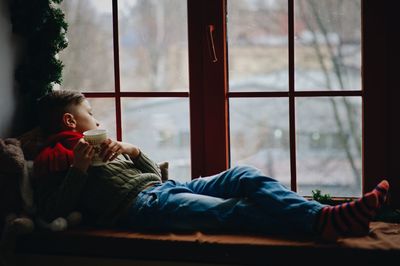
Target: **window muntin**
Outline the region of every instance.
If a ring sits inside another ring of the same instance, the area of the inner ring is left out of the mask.
[[[188,47],[187,18],[187,6],[185,1],[175,0],[138,0],[134,1],[116,0],[69,0],[63,2],[62,7],[69,25],[68,33],[69,45],[60,56],[65,65],[63,88],[82,91],[92,104],[94,113],[101,126],[109,130],[110,137],[135,144],[157,162],[170,161],[169,174],[180,181],[190,181],[190,150],[188,74]]]
[[[295,69],[295,62],[300,60],[297,56],[301,54],[296,54],[296,49],[299,49],[300,43],[296,43],[295,37],[297,33],[296,25],[297,21],[296,16],[298,16],[296,9],[297,1],[290,0],[288,1],[253,1],[247,0],[249,1],[237,1],[238,5],[240,3],[249,4],[250,8],[247,8],[251,11],[257,11],[257,5],[262,4],[262,10],[270,9],[268,10],[276,11],[279,6],[282,10],[286,9],[288,14],[285,28],[292,39],[289,38],[287,42],[289,48],[285,48],[287,52],[279,52],[279,60],[286,57],[288,62],[280,61],[287,65],[289,72],[281,71],[275,72],[272,79],[267,79],[267,85],[265,85],[265,79],[254,78],[253,72],[245,75],[239,75],[238,68],[239,64],[229,57],[229,62],[231,69],[229,72],[230,80],[229,78],[230,88],[228,94],[232,107],[234,106],[233,102],[240,99],[232,99],[236,97],[241,98],[240,101],[252,98],[254,97],[266,100],[275,97],[279,97],[290,104],[288,109],[289,117],[289,131],[281,133],[289,138],[290,147],[294,147],[296,143],[294,137],[296,130],[295,125],[296,127],[295,119],[297,115],[295,106],[298,98],[312,97],[357,96],[361,102],[363,94],[360,90],[358,90],[360,81],[359,80],[342,87],[344,89],[342,94],[342,90],[338,90],[334,85],[330,91],[328,86],[319,86],[312,84],[305,84],[311,80],[307,78],[311,72],[307,72],[307,75],[302,75],[301,69]],[[166,85],[163,91],[153,90],[152,86],[143,86],[139,84],[133,85],[132,88],[124,88],[124,82],[122,66],[116,61],[115,63],[112,58],[108,60],[109,66],[114,66],[113,72],[117,74],[121,72],[121,76],[117,75],[114,80],[108,79],[113,84],[109,85],[91,85],[87,87],[95,87],[96,91],[89,89],[86,90],[91,92],[85,94],[89,97],[95,97],[101,99],[101,97],[105,97],[115,100],[115,116],[114,120],[116,124],[117,138],[120,139],[124,139],[125,132],[122,129],[121,117],[129,117],[129,114],[122,113],[121,102],[122,100],[124,106],[125,99],[149,97],[150,95],[146,93],[155,93],[152,98],[162,97],[171,98],[177,97],[188,98],[189,94],[183,89],[182,90],[177,87]],[[110,8],[111,2],[115,12],[117,9],[121,12],[125,12],[125,8],[121,7],[124,5],[124,1],[110,1],[96,1],[96,6],[104,6],[100,4],[103,2],[107,3],[108,8],[98,7],[99,13],[107,13]],[[290,152],[292,158],[291,163],[291,175],[296,185],[295,188],[292,184],[292,188],[296,189],[297,183],[301,185],[301,180],[297,180],[296,176],[297,172],[292,170],[296,168],[296,162],[293,164],[293,151]],[[108,19],[112,29],[112,21],[114,24],[114,29],[118,29],[115,25],[119,22],[119,29],[123,29],[121,20],[114,12],[112,19]],[[190,70],[202,71],[201,67],[192,65]],[[217,2],[223,6],[222,1],[210,2],[203,4],[205,5],[213,5]],[[322,145],[320,142],[312,144],[313,149],[316,149]],[[258,56],[249,56],[247,60],[250,62],[254,61]],[[125,1],[127,3],[131,3],[136,4],[140,2],[145,5],[146,0],[131,2]],[[193,162],[199,164],[197,168],[208,167],[208,164],[204,165],[197,162]],[[196,137],[203,138],[204,132],[196,133]],[[121,54],[113,54],[114,58],[121,60]],[[271,56],[269,61],[273,62],[275,53],[270,53]],[[241,78],[240,82],[233,82],[232,78]],[[223,62],[226,63],[219,54],[219,63]],[[83,85],[73,85],[79,87],[80,90],[84,89]],[[243,66],[255,67],[250,63],[246,64]],[[216,39],[214,43],[218,44],[222,40]],[[113,35],[118,37],[118,32],[113,31]],[[103,74],[107,76],[107,71],[99,71]],[[147,4],[152,5],[154,1],[147,1]],[[100,91],[109,91],[109,93],[101,94]],[[229,3],[234,3],[234,1],[228,0],[227,2],[229,8]],[[216,33],[220,33],[220,28],[216,28]],[[189,25],[189,30],[193,29],[193,25]],[[196,48],[205,48],[199,44]],[[210,23],[209,22],[200,21],[197,23]],[[121,43],[118,48],[124,49]],[[204,119],[212,119],[208,115]],[[231,121],[231,127],[236,123]],[[189,12],[196,13],[189,8]],[[228,52],[231,53],[231,47],[229,47]],[[320,80],[314,84],[321,84]],[[229,34],[231,34],[232,29],[229,29]],[[259,73],[256,69],[256,77]],[[247,92],[247,96],[244,95],[243,92]],[[211,156],[210,154],[206,154],[203,156]],[[181,76],[182,77],[185,75],[183,71]],[[265,66],[267,61],[263,61]],[[211,136],[207,132],[206,136]],[[109,47],[112,46],[110,41]],[[116,51],[114,46],[113,52]],[[119,37],[118,41],[122,41]],[[178,59],[182,61],[186,59]],[[291,82],[292,78],[295,82]],[[304,82],[304,86],[300,85]],[[302,93],[306,90],[306,94]],[[190,135],[193,136],[193,131]],[[184,49],[182,53],[185,54]],[[254,71],[254,69],[250,69],[249,70]],[[270,12],[271,15],[274,12]],[[218,17],[217,19],[223,19]],[[91,60],[86,60],[87,62]],[[207,71],[207,69],[202,70]],[[110,87],[113,89],[108,89]],[[125,121],[128,120],[124,118]],[[199,128],[203,130],[200,126]],[[228,26],[230,28],[229,23]],[[360,60],[358,62],[359,65]]]

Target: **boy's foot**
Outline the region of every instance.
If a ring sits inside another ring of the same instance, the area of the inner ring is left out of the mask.
[[[361,198],[352,202],[345,203],[335,206],[327,206],[322,209],[316,221],[316,229],[321,235],[323,239],[333,241],[341,236],[358,235],[366,235],[369,231],[369,224],[380,208],[385,202],[389,188],[389,183],[385,180],[383,180],[370,192],[366,194]]]

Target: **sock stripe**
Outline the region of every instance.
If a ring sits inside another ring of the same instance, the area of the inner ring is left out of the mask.
[[[345,236],[357,235],[359,236],[368,234],[369,230],[369,225],[373,217],[384,202],[386,200],[389,188],[389,183],[386,181],[382,181],[376,188],[359,199],[354,201],[345,203],[335,206],[324,206],[316,217],[316,223],[314,226],[325,240],[337,240],[338,237]]]
[[[348,213],[355,222],[359,224],[358,225],[362,228],[364,228],[368,227],[368,225],[364,223],[364,222],[360,220],[358,216],[356,215],[352,209],[352,206],[351,208],[350,203],[346,203],[346,209],[348,212]]]
[[[331,211],[331,220],[333,227],[335,227],[336,232],[340,234],[344,234],[346,232],[346,228],[343,229],[342,224],[337,219],[340,217],[335,213],[338,213],[337,207],[341,208],[339,206],[335,206]]]
[[[386,187],[382,187],[382,186],[380,183],[375,189],[375,194],[377,194],[378,198],[378,204],[380,205],[379,207],[385,203],[387,194],[388,193],[388,189]]]
[[[321,210],[321,214],[322,220],[320,223],[320,228],[319,226],[318,232],[321,232],[325,227],[327,223],[329,212],[329,209],[325,208]]]
[[[331,215],[331,221],[333,226],[333,230],[337,231],[336,232],[336,234],[343,235],[344,233],[344,232],[337,223],[335,217],[335,215]]]
[[[314,224],[313,229],[314,232],[321,232],[321,218],[323,211],[323,209],[322,209],[317,213]]]
[[[378,200],[379,206],[383,205],[386,200],[386,197],[384,195],[380,194],[379,196],[378,194]]]
[[[359,218],[365,218],[367,221],[372,215],[368,213],[363,209],[360,201],[356,201],[354,204],[356,210],[357,210],[361,217]]]
[[[387,193],[387,189],[382,187],[383,186],[379,184],[375,187],[375,191],[376,190],[382,193],[382,194],[386,194]]]
[[[344,213],[343,207],[342,205],[339,209],[339,214],[342,220],[346,226],[347,227],[347,231],[349,231],[351,228],[351,223],[348,219]]]
[[[371,212],[375,210],[376,207],[372,206],[371,206],[366,197],[362,197],[361,200],[363,205],[366,207],[367,211]]]

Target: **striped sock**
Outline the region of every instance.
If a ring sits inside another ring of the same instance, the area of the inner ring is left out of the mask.
[[[325,206],[320,212],[316,220],[316,231],[320,233],[323,239],[334,241],[340,236],[361,235],[366,235],[369,231],[369,224],[379,209],[385,202],[389,188],[389,183],[385,180],[383,180],[370,192],[366,194],[361,198],[357,200],[335,206]]]

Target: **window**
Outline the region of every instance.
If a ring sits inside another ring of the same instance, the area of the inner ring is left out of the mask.
[[[229,0],[227,4],[228,8],[229,82],[231,159],[233,164],[245,162],[256,166],[304,195],[311,195],[311,191],[316,188],[335,196],[361,196],[361,117],[362,101],[361,78],[361,0],[344,1],[332,0],[320,1],[308,0],[284,1],[257,1]]]
[[[187,6],[184,0],[139,0],[135,1],[127,0],[68,0],[61,3],[69,26],[68,34],[69,46],[60,56],[65,65],[63,76],[63,87],[84,92],[93,106],[95,115],[103,127],[108,129],[112,137],[135,144],[156,161],[170,161],[170,174],[180,181],[190,180],[189,108],[187,18]]]
[[[363,37],[361,33],[362,0],[341,1],[337,0],[318,1],[314,0],[136,0],[71,0],[62,2],[69,26],[69,47],[60,55],[66,66],[64,72],[64,87],[82,90],[90,98],[99,118],[107,128],[115,131],[113,137],[136,144],[157,161],[170,160],[171,176],[184,181],[201,176],[213,174],[240,163],[248,163],[258,167],[304,195],[310,195],[313,188],[337,196],[360,196],[362,192],[364,151],[369,147],[363,146],[365,114],[366,92],[362,87],[361,70]]]

